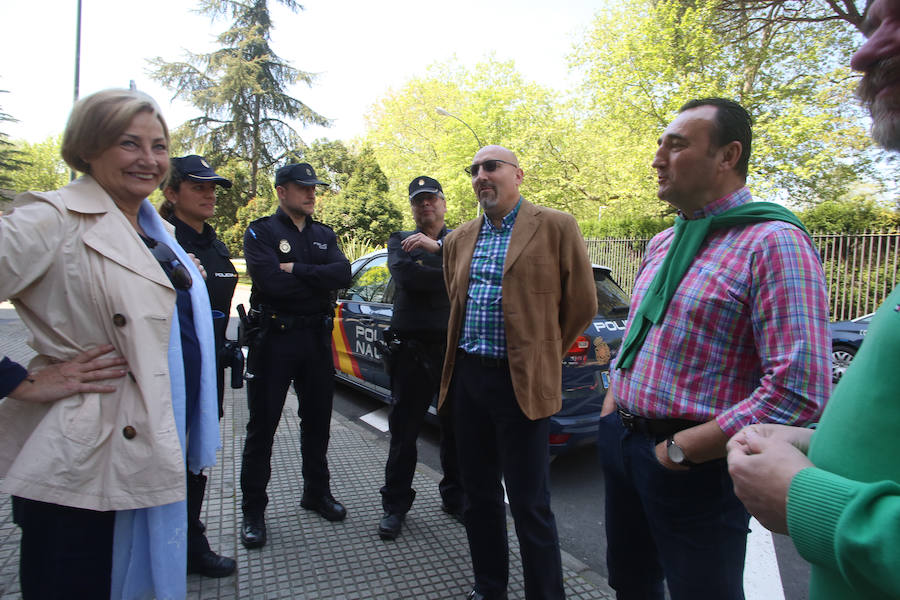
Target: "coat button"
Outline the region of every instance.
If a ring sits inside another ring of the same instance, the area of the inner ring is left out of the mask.
[[[127,439],[132,439],[136,437],[136,429],[132,426],[128,425],[123,428],[123,436]]]
[[[125,316],[120,313],[116,313],[113,317],[113,321],[114,325],[118,327],[122,327],[126,325],[127,320]]]

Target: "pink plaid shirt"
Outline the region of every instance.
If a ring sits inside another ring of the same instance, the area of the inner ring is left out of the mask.
[[[617,404],[632,413],[650,418],[678,418],[704,422],[714,419],[729,437],[745,425],[760,422],[806,425],[818,420],[831,388],[831,368],[826,281],[817,251],[805,233],[788,223],[773,221],[712,231],[702,245],[672,299],[662,323],[652,327],[630,370],[610,370]],[[636,311],[674,236],[671,228],[655,236],[648,245],[633,291],[631,309]],[[717,214],[752,200],[748,189],[743,188],[706,206],[693,217]]]

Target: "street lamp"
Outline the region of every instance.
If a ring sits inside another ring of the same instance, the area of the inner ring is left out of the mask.
[[[459,117],[451,113],[445,109],[441,107],[436,107],[436,111],[439,115],[450,117],[455,119],[461,123],[470,130],[475,138],[478,145],[478,150],[484,146],[477,134],[471,126]]]
[[[475,138],[478,145],[478,149],[480,149],[484,146],[477,134],[471,126],[459,117],[453,114],[441,107],[436,107],[435,109],[437,113],[443,116],[451,117],[457,120],[467,128],[468,128]],[[476,204],[476,219],[481,213],[481,207],[480,202]]]

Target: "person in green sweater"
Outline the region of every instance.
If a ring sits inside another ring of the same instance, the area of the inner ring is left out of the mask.
[[[815,430],[773,425],[751,425],[740,431],[728,443],[728,463],[736,494],[759,521],[772,531],[789,534],[800,554],[811,563],[810,598],[814,600],[900,598],[900,398],[900,286],[895,288],[876,312],[859,353],[836,387]],[[900,151],[900,19],[900,0],[870,0],[862,30],[869,39],[852,57],[851,67],[864,73],[857,94],[869,108],[873,119],[872,136],[885,149]]]

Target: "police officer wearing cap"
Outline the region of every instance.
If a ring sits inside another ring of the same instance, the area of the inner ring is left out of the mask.
[[[293,382],[299,402],[304,489],[300,504],[331,521],[344,520],[347,510],[332,496],[326,456],[329,439],[334,385],[331,340],[333,317],[332,291],[350,284],[350,264],[339,248],[333,229],[312,219],[316,200],[316,185],[324,185],[308,163],[286,165],[277,171],[275,181],[280,206],[274,214],[251,222],[244,236],[244,250],[247,268],[252,280],[250,304],[262,330],[261,340],[251,347],[247,362],[256,366],[248,383],[249,418],[241,468],[242,512],[241,542],[248,548],[258,548],[266,543],[265,509],[268,502],[266,491],[271,472],[271,454],[275,432],[280,419],[288,387]]]
[[[403,522],[417,492],[411,487],[417,459],[416,441],[426,413],[438,390],[446,342],[449,313],[449,302],[444,282],[442,264],[442,244],[448,231],[444,223],[446,204],[441,184],[433,178],[420,175],[409,184],[409,200],[416,227],[415,231],[393,232],[388,242],[389,269],[396,287],[390,331],[396,342],[389,347],[395,348],[391,358],[391,385],[393,401],[389,417],[391,441],[385,472],[385,483],[381,490],[384,515],[379,525],[379,534],[382,539],[395,539],[400,533]],[[444,476],[439,485],[444,511],[457,516],[462,513],[463,494],[458,475],[455,441],[449,415],[441,415],[441,442],[440,457]]]
[[[217,359],[217,382],[219,417],[223,417],[224,377],[225,363],[223,353],[225,335],[232,299],[238,279],[238,274],[230,259],[229,251],[206,220],[214,216],[217,186],[229,188],[233,185],[230,180],[217,174],[200,155],[171,158],[168,177],[160,186],[165,199],[159,208],[160,215],[174,225],[176,239],[185,250],[191,253],[200,261],[207,273],[206,284],[214,317],[213,322]],[[221,556],[212,551],[205,535],[205,525],[199,520],[208,477],[202,473],[196,474],[187,470],[188,546],[187,571],[210,577],[225,577],[235,572],[236,562],[231,558]]]

